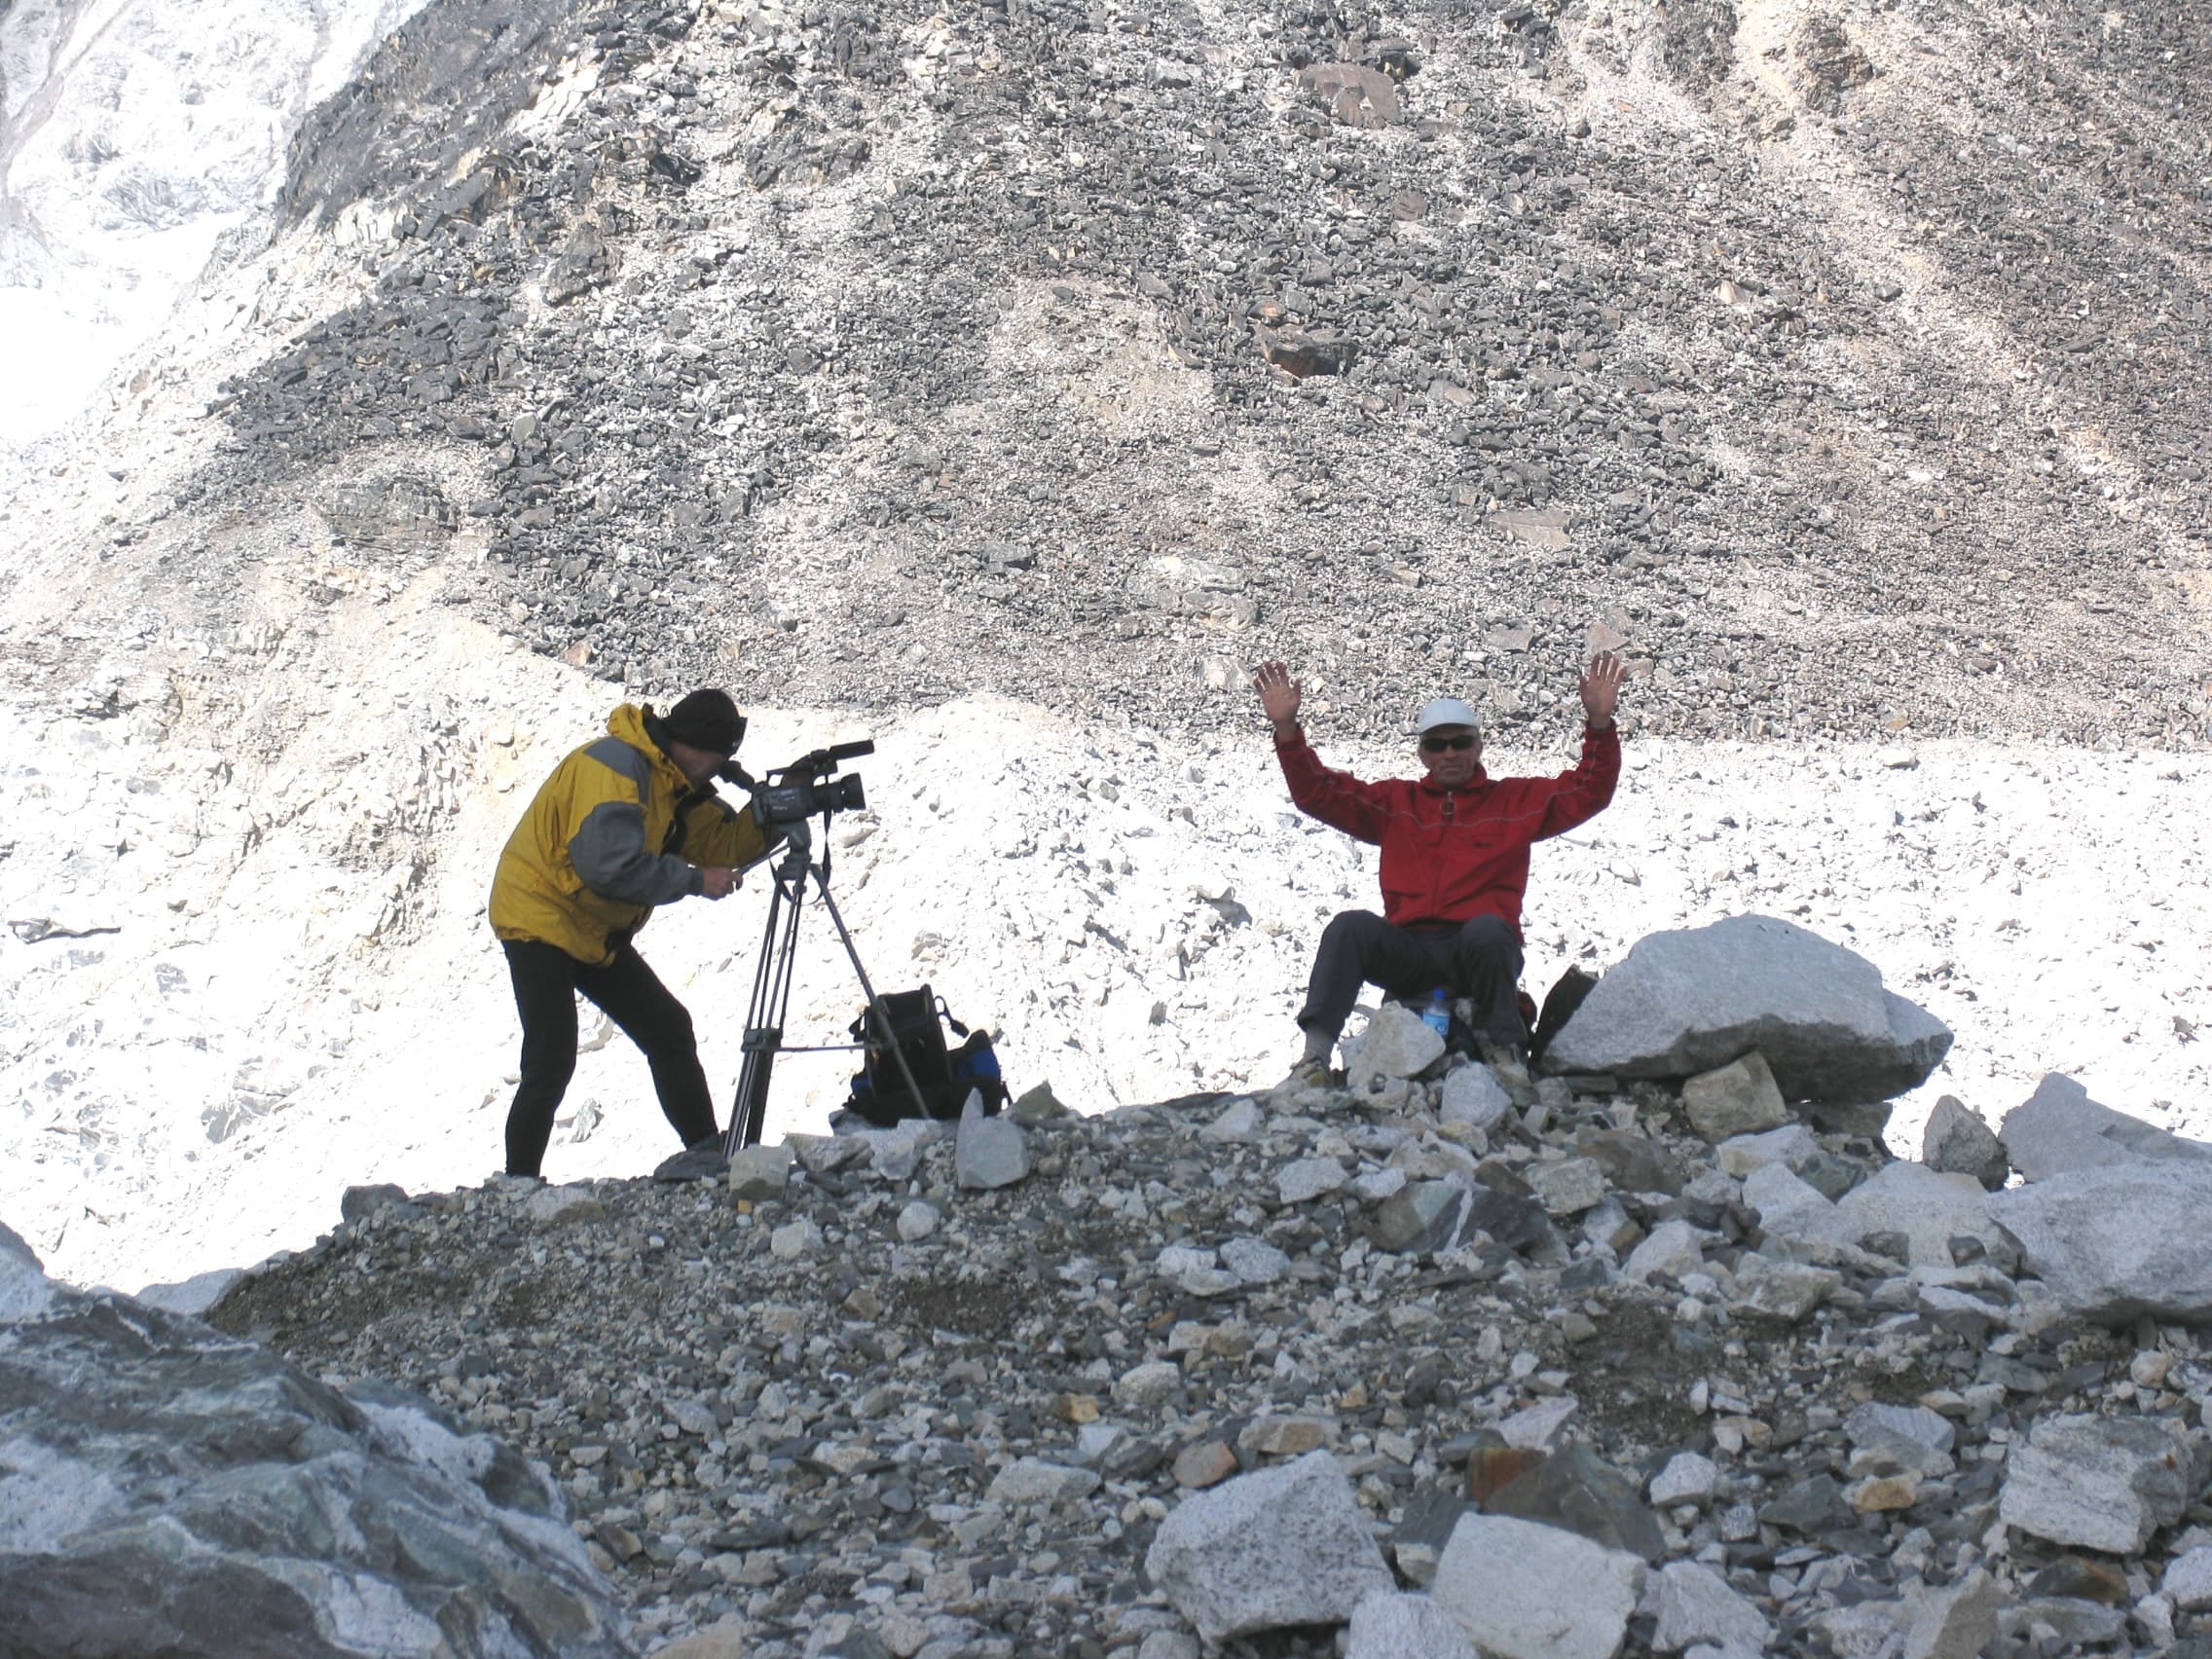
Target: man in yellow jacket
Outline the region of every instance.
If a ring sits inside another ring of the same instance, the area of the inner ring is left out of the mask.
[[[490,900],[490,919],[506,954],[523,1031],[520,1076],[505,1128],[507,1175],[536,1176],[577,1054],[576,992],[590,999],[645,1052],[662,1108],[689,1151],[712,1162],[717,1139],[715,1114],[688,1013],[639,955],[631,940],[655,907],[691,895],[719,900],[737,887],[744,867],[763,858],[772,844],[749,807],[734,811],[714,790],[717,773],[738,747],[746,724],[726,692],[709,687],[688,693],[661,718],[647,706],[624,704],[609,716],[607,735],[571,753],[540,789],[501,853]]]

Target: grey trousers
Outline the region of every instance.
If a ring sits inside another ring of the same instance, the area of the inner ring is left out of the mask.
[[[1479,1036],[1501,1044],[1524,1045],[1529,1037],[1518,1004],[1518,983],[1524,961],[1521,943],[1512,929],[1496,916],[1479,916],[1463,923],[1438,922],[1400,927],[1370,911],[1346,911],[1333,918],[1324,931],[1316,954],[1306,1004],[1297,1020],[1303,1028],[1332,1037],[1341,1032],[1364,983],[1374,983],[1389,995],[1417,1002],[1439,985],[1474,1003],[1473,1024]]]

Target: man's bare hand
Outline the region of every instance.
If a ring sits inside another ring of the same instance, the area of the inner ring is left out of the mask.
[[[724,866],[701,866],[702,896],[712,900],[719,900],[727,896],[740,884],[741,877],[735,869]]]
[[[1253,680],[1264,713],[1280,734],[1295,726],[1302,702],[1302,690],[1298,682],[1290,678],[1286,665],[1277,659],[1262,663],[1253,670]]]
[[[1605,651],[1595,657],[1580,682],[1580,696],[1589,723],[1604,729],[1612,723],[1621,686],[1626,677],[1625,666],[1615,652]]]

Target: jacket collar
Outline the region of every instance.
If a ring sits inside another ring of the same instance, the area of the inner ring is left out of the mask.
[[[1436,796],[1472,793],[1489,787],[1493,781],[1479,761],[1475,773],[1467,783],[1449,789],[1434,783],[1425,776],[1416,781],[1417,787],[1428,794]]]

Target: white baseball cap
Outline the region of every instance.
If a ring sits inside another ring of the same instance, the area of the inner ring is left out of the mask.
[[[1456,698],[1441,696],[1432,699],[1422,706],[1415,723],[1415,734],[1423,734],[1435,728],[1455,725],[1480,729],[1480,721],[1474,710],[1465,702]]]

